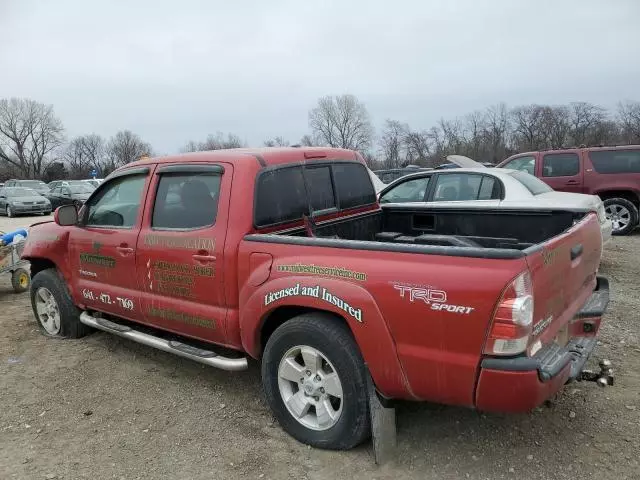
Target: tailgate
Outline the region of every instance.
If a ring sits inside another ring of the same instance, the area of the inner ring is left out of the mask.
[[[527,256],[527,261],[532,277],[534,300],[534,310],[532,344],[539,340],[544,345],[554,340],[562,346],[568,342],[568,325],[589,297],[596,285],[596,274],[601,259],[602,238],[596,213],[589,213],[572,227],[563,233],[538,246],[536,250]]]

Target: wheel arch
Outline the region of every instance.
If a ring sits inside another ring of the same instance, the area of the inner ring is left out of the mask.
[[[633,203],[636,207],[636,208],[640,209],[640,194],[636,191],[632,189],[613,189],[611,190],[605,190],[597,192],[596,193],[603,201],[608,199],[617,198],[623,198]]]
[[[337,321],[344,322],[353,336],[367,365],[378,390],[387,397],[415,398],[412,392],[398,357],[395,343],[386,323],[373,297],[362,286],[343,280],[309,277],[282,277],[268,282],[257,288],[248,286],[241,290],[240,301],[240,325],[242,345],[245,351],[254,358],[260,358],[268,339],[276,329],[288,321],[304,313],[316,312],[329,315]],[[361,322],[335,305],[310,296],[287,296],[271,303],[265,301],[270,292],[279,291],[297,285],[304,287],[320,287],[338,295],[347,302],[362,311]]]

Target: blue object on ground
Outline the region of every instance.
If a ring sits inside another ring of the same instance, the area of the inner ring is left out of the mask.
[[[27,236],[27,231],[24,229],[20,229],[15,231],[3,234],[4,235],[0,236],[0,240],[4,246],[12,243],[14,238],[16,235],[20,235],[26,238]]]

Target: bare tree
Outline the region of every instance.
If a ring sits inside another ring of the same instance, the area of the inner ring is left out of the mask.
[[[143,141],[138,135],[128,130],[124,130],[119,132],[111,138],[106,146],[106,159],[101,168],[101,174],[105,175],[116,168],[131,162],[141,159],[142,157],[152,155],[152,150],[151,145]]]
[[[106,147],[104,139],[100,136],[95,134],[90,134],[77,137],[71,140],[65,147],[62,157],[65,162],[68,166],[69,174],[74,177],[79,178],[86,177],[93,168],[102,171],[106,161]]]
[[[280,136],[276,136],[275,138],[264,141],[264,146],[269,147],[285,147],[289,146],[289,141],[285,140],[284,138]]]
[[[486,137],[488,144],[488,157],[486,160],[496,164],[507,157],[507,146],[511,133],[509,129],[509,116],[506,104],[501,103],[488,108],[485,114],[485,121]]]
[[[540,133],[542,145],[546,148],[560,148],[565,147],[571,128],[569,120],[569,108],[562,106],[546,106],[541,109]]]
[[[593,132],[600,124],[606,120],[606,111],[601,107],[585,102],[574,102],[569,105],[569,120],[571,128],[571,137],[576,146],[583,144],[588,145],[592,140],[590,137]]]
[[[406,157],[405,140],[409,130],[408,125],[402,123],[394,120],[387,119],[383,128],[379,142],[382,158],[382,163],[385,168],[398,168],[406,163]]]
[[[373,136],[373,129],[367,109],[354,95],[342,95],[340,96],[328,96],[320,98],[316,107],[309,112],[309,125],[314,135],[323,143],[329,146],[364,151],[371,147]]]
[[[185,152],[191,152],[239,148],[245,146],[239,136],[230,133],[225,137],[222,132],[217,132],[215,135],[211,134],[202,142],[189,141],[182,150]]]
[[[317,146],[319,142],[316,142],[311,135],[307,134],[306,134],[301,138],[300,143],[300,145],[303,146],[310,147]]]
[[[435,162],[432,159],[432,150],[433,136],[432,132],[422,131],[409,131],[405,134],[404,143],[406,150],[406,158],[408,164],[415,164],[423,166],[435,166]]]
[[[640,143],[640,102],[627,101],[619,103],[617,115],[624,141],[630,144]]]
[[[52,106],[43,104],[27,99],[0,99],[0,160],[12,166],[23,176],[27,178],[39,178],[43,173],[49,160],[49,155],[62,144],[64,130],[61,122],[55,115]]]

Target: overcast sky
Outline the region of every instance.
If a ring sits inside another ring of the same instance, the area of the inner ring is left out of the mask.
[[[510,105],[535,102],[556,104],[584,100],[612,107],[623,99],[640,100],[640,0],[315,0],[222,1],[168,0],[0,0],[0,97],[26,97],[52,104],[70,136],[94,132],[107,137],[124,128],[137,132],[160,153],[175,152],[190,139],[200,140],[217,131],[236,133],[252,146],[278,134],[296,143],[308,130],[308,112],[322,95],[352,93],[365,103],[377,128],[387,117],[407,122],[414,128],[428,128],[441,117],[450,118],[502,101]]]

